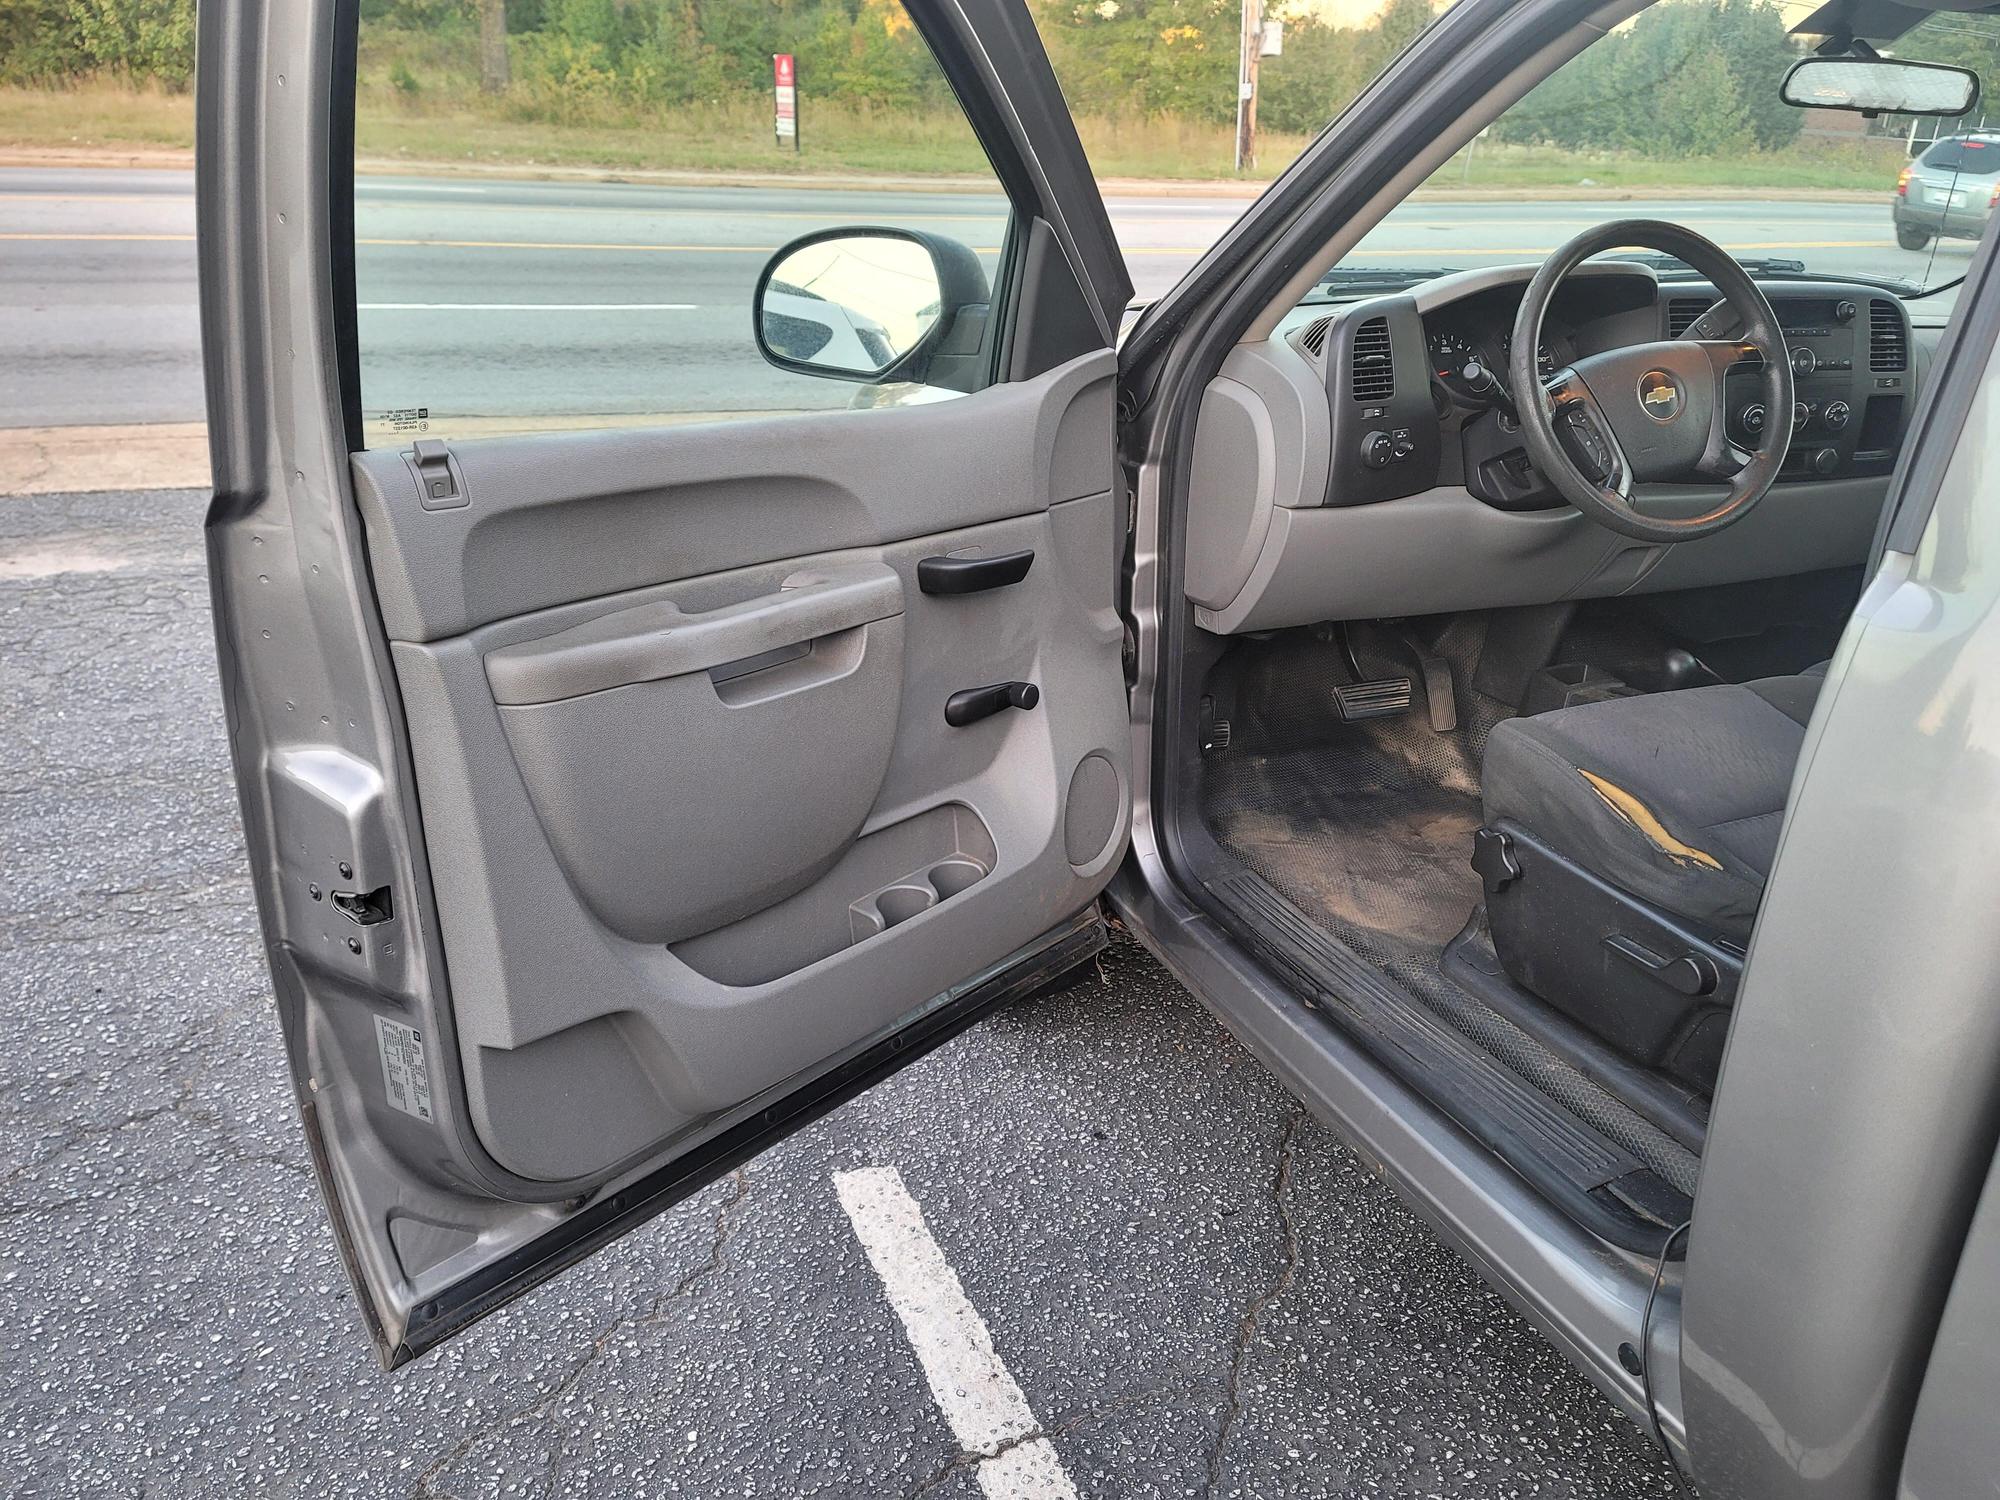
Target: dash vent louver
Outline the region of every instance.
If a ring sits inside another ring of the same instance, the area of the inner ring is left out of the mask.
[[[1667,323],[1668,337],[1677,339],[1705,312],[1710,304],[1706,298],[1674,298],[1669,301],[1667,311]]]
[[[1361,323],[1353,336],[1350,378],[1350,395],[1355,401],[1368,402],[1387,400],[1394,392],[1395,384],[1391,335],[1386,317],[1373,317]]]
[[[1908,366],[1908,350],[1907,333],[1900,309],[1892,303],[1877,299],[1870,302],[1869,369],[1876,373],[1904,372]]]
[[[1298,347],[1316,358],[1323,354],[1332,319],[1328,317],[1317,320],[1301,330],[1297,337]]]

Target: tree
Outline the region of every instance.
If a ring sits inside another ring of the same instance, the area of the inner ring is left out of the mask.
[[[511,79],[507,43],[507,17],[506,0],[480,0],[480,34],[481,84],[483,91],[491,94],[504,93]]]

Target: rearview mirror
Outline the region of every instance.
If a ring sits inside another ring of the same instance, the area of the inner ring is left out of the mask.
[[[1780,88],[1782,101],[1793,106],[1859,112],[1870,116],[1889,114],[1958,117],[1967,114],[1979,100],[1980,80],[1971,70],[1945,65],[1880,58],[1810,57],[1797,62],[1787,73]]]
[[[766,266],[754,295],[753,316],[760,352],[774,365],[804,373],[866,382],[925,379],[931,355],[947,342],[968,308],[984,309],[990,295],[982,266],[973,250],[947,237],[885,227],[866,226],[823,231],[797,239],[781,249]]]

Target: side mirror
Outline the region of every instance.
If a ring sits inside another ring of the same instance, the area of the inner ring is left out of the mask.
[[[1956,118],[1969,112],[1979,100],[1980,78],[1972,70],[1946,65],[1881,58],[1815,56],[1799,60],[1786,74],[1781,85],[1782,102],[1799,107],[1853,111],[1866,115],[1905,114]]]
[[[948,237],[888,227],[862,226],[821,231],[795,240],[777,252],[761,274],[753,301],[753,321],[760,352],[772,365],[806,374],[865,382],[929,379],[933,362],[978,350],[991,291],[975,251]]]

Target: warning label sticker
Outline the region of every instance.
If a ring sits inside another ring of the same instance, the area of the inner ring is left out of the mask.
[[[378,1014],[375,1019],[382,1070],[388,1102],[397,1109],[428,1122],[433,1118],[429,1076],[421,1037],[416,1029]]]
[[[387,424],[392,431],[398,433],[428,431],[430,423],[428,407],[415,407],[384,410],[378,419]]]

